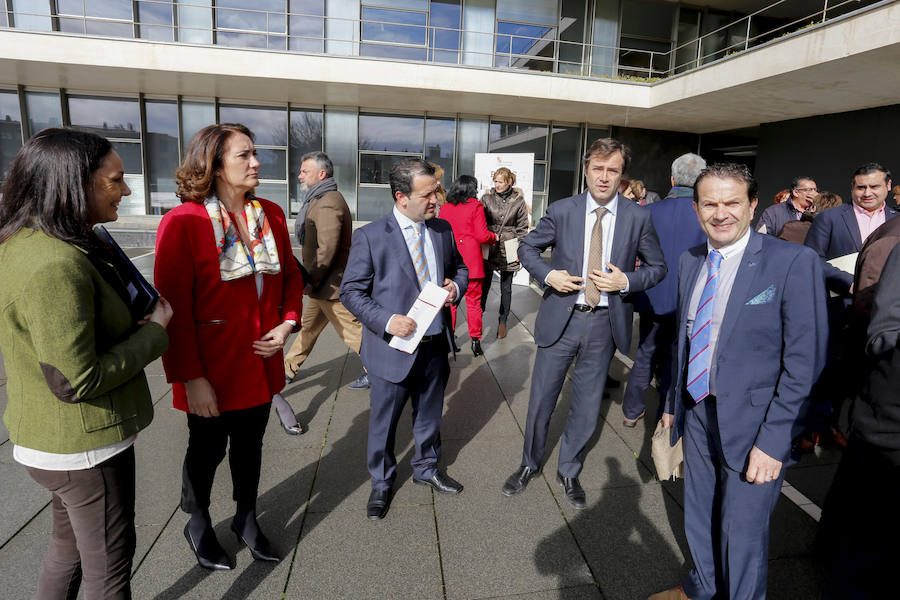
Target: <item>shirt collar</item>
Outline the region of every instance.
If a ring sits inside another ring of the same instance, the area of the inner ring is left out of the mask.
[[[886,202],[882,204],[880,208],[871,213],[864,209],[858,206],[855,202],[851,202],[855,213],[858,215],[864,216],[868,218],[873,218],[885,212]]]
[[[424,224],[424,221],[414,221],[409,218],[401,213],[396,206],[395,204],[392,210],[393,214],[399,225],[401,229],[405,229],[418,223]]]
[[[751,233],[749,228],[742,237],[734,242],[728,245],[718,249],[724,260],[726,260],[742,253],[748,244]],[[707,244],[708,254],[715,249],[708,241]]]
[[[593,197],[589,190],[586,195],[587,199],[586,206],[586,214],[590,214],[603,205],[599,204]],[[617,193],[605,206],[608,212],[615,216],[617,209],[619,194]]]

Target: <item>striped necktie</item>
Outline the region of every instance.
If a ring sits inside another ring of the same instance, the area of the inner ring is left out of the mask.
[[[590,241],[587,271],[588,276],[595,270],[604,271],[603,256],[603,248],[602,219],[608,209],[605,207],[599,207],[594,210],[596,217],[595,223],[593,227]],[[584,291],[586,303],[593,308],[598,304],[602,293],[595,285],[592,280],[588,279],[585,283]]]
[[[407,239],[407,243],[409,247],[411,256],[418,281],[421,290],[424,286],[426,281],[430,278],[428,266],[424,253],[425,235],[425,223],[414,223],[415,236]]]
[[[717,250],[713,250],[708,256],[708,276],[703,289],[696,313],[689,346],[691,354],[688,366],[687,389],[692,398],[698,403],[704,399],[709,393],[709,371],[711,359],[711,324],[720,267],[722,256]]]

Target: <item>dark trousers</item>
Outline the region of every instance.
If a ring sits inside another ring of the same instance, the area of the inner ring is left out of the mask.
[[[512,284],[515,271],[499,271],[500,281],[500,292],[499,323],[507,323],[511,307]],[[492,282],[493,271],[489,265],[485,262],[485,274],[482,292],[481,301],[482,313],[485,309],[488,295]]]
[[[561,337],[553,345],[537,349],[532,378],[523,452],[522,465],[535,469],[540,469],[546,444],[549,423],[570,365],[575,361],[569,411],[562,436],[559,456],[558,471],[563,477],[576,477],[581,471],[588,442],[596,429],[608,368],[615,350],[607,308],[590,313],[574,311]]]
[[[387,490],[392,488],[396,475],[396,457],[394,452],[396,428],[407,399],[411,400],[415,454],[412,460],[413,474],[416,479],[429,479],[435,474],[441,454],[440,427],[445,389],[450,370],[447,354],[447,344],[443,333],[433,339],[420,344],[416,358],[406,379],[399,383],[393,383],[370,372],[370,411],[367,448],[367,467],[371,476],[373,489]]]
[[[51,600],[76,598],[83,578],[85,599],[131,599],[130,579],[135,546],[134,508],[135,504],[135,455],[133,446],[89,470],[53,471],[25,467],[31,478],[52,493],[52,518],[53,526],[49,548],[44,560],[38,583],[38,598]]]
[[[664,394],[671,382],[672,358],[672,344],[674,340],[675,320],[673,315],[656,315],[651,312],[641,312],[639,322],[639,344],[623,397],[623,410],[625,418],[634,419],[645,409],[645,395],[654,371],[658,374],[659,387],[661,400],[664,400]],[[664,401],[660,401],[658,414],[662,412]]]
[[[210,496],[216,469],[224,458],[227,445],[233,488],[233,498],[237,503],[239,513],[254,509],[258,490],[261,466],[262,442],[269,416],[271,403],[266,403],[255,407],[224,412],[217,417],[204,418],[193,414],[187,414],[189,434],[188,446],[183,466],[181,507],[187,514],[208,509],[210,504]]]
[[[870,600],[895,597],[897,586],[894,570],[897,566],[897,545],[900,538],[900,522],[896,516],[900,505],[900,466],[892,463],[877,449],[855,436],[851,436],[824,504],[817,540],[817,552],[823,564],[825,576],[824,600]]]
[[[710,600],[714,597],[748,600],[763,600],[766,594],[770,518],[782,488],[784,468],[776,480],[760,485],[746,482],[743,472],[734,471],[726,464],[718,429],[715,396],[708,396],[699,404],[686,397],[685,431],[683,444],[685,465],[684,506],[686,535],[695,567],[683,583],[685,594],[693,600]]]

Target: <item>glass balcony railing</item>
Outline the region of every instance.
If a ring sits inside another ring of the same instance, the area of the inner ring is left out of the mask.
[[[495,20],[492,31],[462,29],[462,2],[421,3],[431,10],[405,10],[347,3],[359,17],[326,14],[324,0],[287,3],[283,0],[141,0],[129,2],[117,0],[13,0],[4,4],[11,9],[0,11],[0,27],[81,35],[330,55],[353,56],[428,63],[454,64],[501,69],[542,71],[577,76],[651,82],[684,73],[787,36],[801,33],[848,14],[891,2],[858,0],[780,0],[698,36],[710,23],[693,27],[694,35],[661,44],[669,50],[649,50],[621,44],[605,45],[561,40],[573,19],[561,18],[557,27]],[[303,12],[284,10],[289,6],[302,6]]]

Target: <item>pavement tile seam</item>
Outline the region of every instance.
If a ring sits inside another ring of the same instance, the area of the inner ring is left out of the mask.
[[[48,501],[40,507],[35,513],[4,541],[0,546],[0,550],[2,550],[19,535],[22,531],[26,529],[30,523],[36,519],[40,514],[50,506],[51,502]]]
[[[432,515],[434,521],[435,535],[435,542],[437,551],[438,563],[441,576],[441,589],[444,600],[447,600],[447,585],[444,566],[443,555],[441,545],[440,530],[437,513],[437,507],[434,501],[435,492],[432,489],[431,493]]]
[[[592,589],[600,591],[596,585],[578,585],[572,586],[550,588],[531,591],[520,594],[507,595],[477,596],[469,600],[514,600],[520,598],[532,597],[537,594],[545,593],[550,594],[560,594],[568,590]]]
[[[165,523],[159,530],[153,540],[149,545],[143,555],[137,560],[132,572],[132,579],[135,576],[156,545],[159,540],[163,535],[166,529],[169,527],[179,510],[177,505],[172,511]]]

